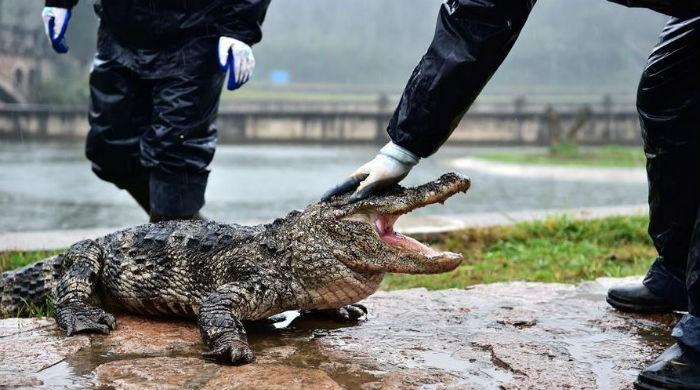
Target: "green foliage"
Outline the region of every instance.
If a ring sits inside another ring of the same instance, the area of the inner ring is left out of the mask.
[[[438,248],[464,254],[465,261],[458,269],[450,273],[426,276],[406,275],[389,275],[382,286],[385,290],[422,287],[431,289],[460,288],[475,284],[521,280],[547,282],[575,283],[604,276],[617,277],[644,274],[655,256],[655,252],[646,232],[648,221],[647,217],[618,217],[587,221],[577,221],[562,217],[539,222],[525,223],[508,227],[474,228],[448,234],[433,243]]]
[[[560,158],[573,159],[578,157],[579,153],[579,146],[575,143],[558,143],[550,146],[549,150],[551,155],[555,157]]]
[[[646,160],[643,150],[639,147],[606,146],[587,149],[582,149],[570,144],[558,144],[556,152],[535,153],[513,150],[482,153],[476,157],[488,160],[500,162],[519,164],[559,165],[580,166],[619,167],[644,167]]]
[[[53,300],[49,297],[44,304],[38,305],[28,302],[20,309],[16,312],[0,312],[0,319],[4,319],[22,317],[53,317],[55,310]]]
[[[22,251],[0,252],[0,272],[6,271],[21,267],[58,254],[64,252],[61,250],[56,250],[54,251]]]
[[[6,271],[22,267],[58,254],[64,251],[54,250],[56,251],[22,251],[0,252],[0,273]],[[53,302],[49,298],[43,305],[38,305],[27,302],[25,306],[16,313],[0,312],[0,318],[8,318],[24,316],[35,317],[52,317],[54,312]]]

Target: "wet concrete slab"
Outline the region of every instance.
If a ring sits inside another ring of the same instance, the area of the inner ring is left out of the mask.
[[[603,295],[611,284],[636,280],[602,279],[578,286],[519,282],[476,286],[461,290],[428,291],[421,289],[378,293],[364,302],[371,312],[366,320],[352,325],[305,319],[288,312],[288,320],[271,329],[249,328],[250,339],[258,358],[257,363],[241,367],[222,366],[199,358],[204,348],[194,324],[180,321],[147,319],[126,315],[118,315],[119,328],[108,336],[63,337],[50,319],[11,319],[0,321],[0,388],[226,389],[537,389],[541,388],[612,389],[630,389],[637,372],[671,343],[669,332],[677,318],[673,315],[642,316],[621,314],[608,307]]]

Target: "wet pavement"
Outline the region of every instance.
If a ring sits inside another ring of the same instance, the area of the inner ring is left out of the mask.
[[[578,286],[519,282],[476,286],[461,290],[428,291],[421,289],[378,293],[365,301],[370,313],[366,320],[352,325],[306,319],[288,312],[288,320],[270,329],[249,329],[251,343],[258,356],[257,364],[240,367],[221,366],[201,359],[199,355],[203,350],[197,329],[190,323],[118,315],[119,328],[108,336],[89,336],[63,337],[50,319],[11,319],[0,321],[0,388],[9,388],[220,389],[470,389],[587,388],[619,389],[630,388],[637,372],[671,343],[669,332],[676,319],[674,315],[642,316],[621,314],[608,307],[603,294],[612,284],[637,280],[601,279]]]

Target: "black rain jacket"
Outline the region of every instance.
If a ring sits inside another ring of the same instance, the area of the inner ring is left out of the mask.
[[[252,45],[260,41],[262,36],[261,28],[270,0],[97,0],[93,8],[100,18],[100,26],[98,34],[98,59],[103,60],[116,60],[145,78],[159,78],[182,74],[201,66],[201,61],[212,61],[211,56],[215,52],[216,40],[219,36],[228,36]],[[71,8],[77,4],[78,0],[46,0],[46,6]]]
[[[423,158],[435,153],[449,137],[471,105],[506,57],[517,38],[537,0],[447,0],[440,10],[434,38],[428,50],[415,69],[406,86],[398,106],[388,126],[388,132],[392,141]],[[700,0],[610,0],[631,7],[645,7],[673,16],[682,17],[700,14]]]

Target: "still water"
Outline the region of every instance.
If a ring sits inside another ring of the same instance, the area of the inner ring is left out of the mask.
[[[0,231],[21,231],[125,226],[143,223],[147,219],[145,214],[126,193],[96,178],[91,172],[89,162],[84,158],[82,145],[77,143],[15,143],[3,141],[0,145]],[[204,216],[224,222],[254,222],[267,221],[317,200],[326,189],[376,154],[377,146],[277,145],[223,145],[218,148],[212,167],[207,195],[207,204],[203,210]],[[442,206],[435,206],[417,211],[422,214],[456,214],[644,204],[647,192],[645,184],[579,182],[511,177],[463,171],[472,178],[473,186],[467,196],[455,197]],[[454,159],[478,154],[479,149],[453,146],[447,146],[434,156],[421,162],[406,180],[404,184],[412,185],[431,180],[448,171],[460,171],[452,166]]]

